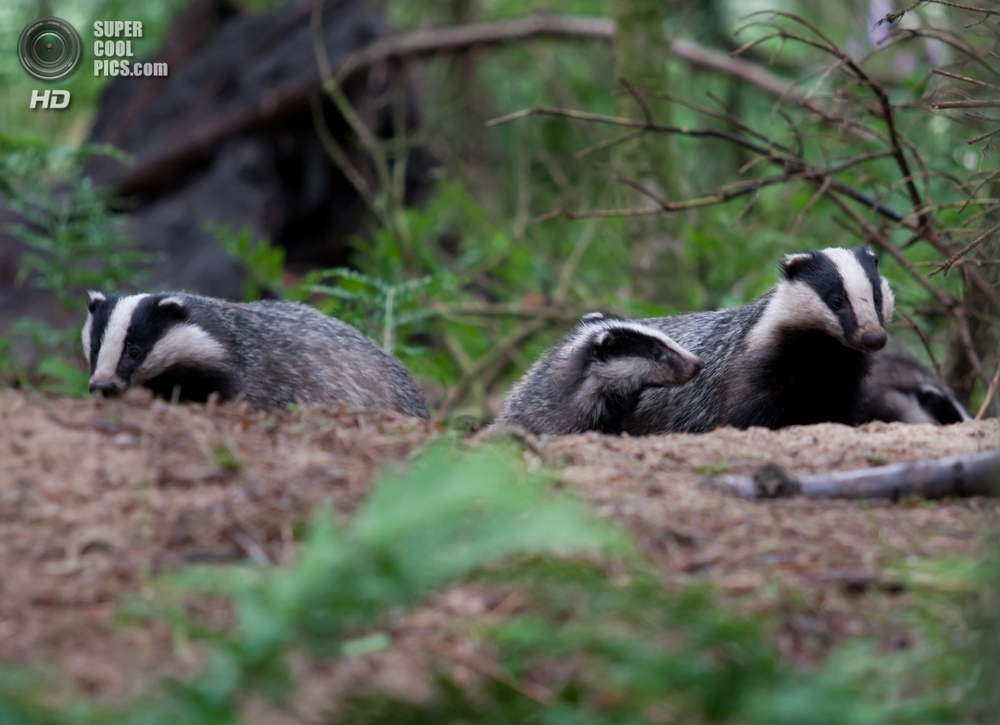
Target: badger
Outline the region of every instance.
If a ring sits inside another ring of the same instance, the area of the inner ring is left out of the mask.
[[[624,426],[630,434],[709,431],[719,426],[780,428],[788,425],[827,422],[854,423],[863,382],[872,362],[872,355],[887,343],[886,327],[895,303],[887,281],[879,272],[877,257],[869,246],[851,249],[836,248],[786,255],[781,264],[782,278],[774,288],[745,307],[645,320],[641,323],[659,329],[706,363],[703,370],[688,386],[645,390]]]
[[[626,416],[635,406],[643,390],[686,383],[700,371],[702,364],[698,357],[685,350],[660,331],[639,323],[596,312],[585,315],[570,334],[535,363],[508,395],[495,426],[518,425],[535,434],[566,434],[594,430],[606,433],[621,433]]]
[[[351,326],[304,305],[280,301],[241,303],[181,293],[108,295],[92,290],[89,294],[88,315],[82,333],[83,352],[90,365],[89,392],[114,398],[133,386],[142,386],[165,398],[204,402],[212,392],[224,400],[240,399],[259,409],[280,409],[295,402],[396,411],[414,417],[429,418],[427,407],[414,381],[399,361]]]
[[[948,385],[920,363],[915,356],[902,346],[890,340],[886,347],[874,355],[870,373],[865,382],[857,414],[857,423],[874,421],[940,424],[944,425],[971,420],[970,416]]]

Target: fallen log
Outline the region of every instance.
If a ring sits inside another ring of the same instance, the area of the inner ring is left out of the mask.
[[[778,498],[797,495],[818,499],[842,498],[853,499],[867,499],[886,498],[894,500],[915,496],[931,499],[972,496],[1000,496],[1000,448],[975,454],[889,465],[868,469],[795,477],[773,462],[760,467],[752,476],[724,475],[704,479],[706,487],[749,499]]]

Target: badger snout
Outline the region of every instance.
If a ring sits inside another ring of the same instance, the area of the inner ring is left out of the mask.
[[[693,378],[700,373],[704,367],[704,363],[699,357],[692,355],[684,359],[685,364],[682,370],[682,374],[681,377],[683,383]]]
[[[91,395],[107,398],[119,397],[124,391],[124,387],[113,380],[92,380],[89,385],[89,391]]]
[[[882,349],[887,344],[887,334],[881,327],[871,326],[866,326],[857,330],[846,339],[842,338],[842,344],[854,350],[864,353],[873,353]]]
[[[687,352],[680,354],[672,351],[671,358],[666,377],[665,383],[670,386],[683,384],[689,381],[697,375],[704,368],[704,363],[698,356]]]
[[[875,352],[882,349],[885,345],[887,341],[887,334],[883,331],[879,330],[864,333],[860,338],[859,347],[862,352]]]

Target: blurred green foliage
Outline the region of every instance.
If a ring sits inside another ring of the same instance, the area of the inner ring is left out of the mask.
[[[80,173],[85,160],[95,154],[122,156],[112,147],[83,144],[75,147],[0,135],[0,190],[7,210],[18,214],[21,221],[8,225],[4,231],[23,245],[16,285],[30,285],[53,293],[61,314],[81,318],[87,301],[76,293],[81,288],[116,290],[142,281],[142,266],[150,259],[124,231],[124,219],[113,212],[117,203]],[[59,327],[38,319],[21,318],[0,340],[0,378],[15,377],[25,386],[31,380],[62,394],[87,395],[87,375],[79,363],[78,330]],[[40,354],[34,371],[16,363],[17,357],[3,353],[19,340],[29,340]],[[51,193],[52,186],[60,185],[60,194]]]
[[[580,502],[554,490],[544,475],[528,473],[517,450],[497,443],[468,451],[440,439],[405,472],[384,474],[347,528],[338,527],[329,513],[317,514],[291,566],[262,568],[242,565],[180,571],[158,586],[160,597],[134,600],[129,616],[167,620],[182,638],[203,644],[205,668],[116,712],[81,701],[59,711],[41,706],[44,681],[15,673],[0,678],[0,720],[6,724],[184,723],[188,725],[217,725],[243,723],[244,705],[252,695],[294,720],[295,675],[289,665],[292,654],[320,662],[356,657],[391,646],[402,614],[427,602],[430,593],[463,582],[509,596],[517,591],[523,604],[506,617],[453,623],[497,662],[483,686],[468,687],[440,671],[434,696],[428,701],[398,701],[384,695],[348,696],[332,722],[365,725],[408,723],[575,723],[595,725],[650,722],[743,723],[747,725],[892,725],[990,723],[995,702],[996,584],[993,566],[952,566],[930,578],[914,574],[915,613],[926,605],[924,632],[930,630],[945,599],[951,612],[949,629],[898,654],[877,653],[862,641],[839,651],[813,672],[789,670],[769,641],[767,624],[719,607],[705,586],[665,587],[640,559],[620,530],[596,520]],[[182,603],[186,592],[208,593],[232,600],[233,625],[220,632],[187,613]],[[953,625],[963,606],[970,618],[964,631]]]
[[[18,282],[22,283],[31,275],[35,286],[52,292],[63,309],[80,309],[85,305],[74,296],[74,286],[85,286],[96,289],[114,289],[140,281],[141,265],[147,258],[125,234],[123,217],[114,214],[114,202],[104,191],[96,189],[89,178],[81,174],[82,165],[90,156],[102,154],[126,158],[113,147],[92,145],[73,147],[0,136],[0,187],[7,209],[18,214],[23,221],[10,225],[6,230],[24,245]],[[50,188],[58,183],[63,186],[62,193],[53,195]]]

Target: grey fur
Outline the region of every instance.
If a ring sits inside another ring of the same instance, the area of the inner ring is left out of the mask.
[[[592,430],[608,433],[620,433],[626,417],[635,405],[641,392],[648,388],[684,384],[701,370],[701,361],[658,331],[631,321],[598,313],[590,313],[584,316],[573,331],[535,363],[508,395],[495,426],[517,426],[537,434],[566,434]]]
[[[401,363],[356,329],[305,305],[275,301],[240,303],[180,293],[115,296],[92,292],[83,340],[91,371],[91,392],[117,396],[133,385],[142,385],[167,398],[179,394],[182,399],[200,400],[217,391],[223,399],[241,399],[258,409],[284,408],[292,402],[396,411],[410,416],[429,418],[427,407],[414,381]]]
[[[858,423],[877,420],[889,422],[948,424],[971,420],[970,416],[948,385],[920,363],[913,354],[897,343],[890,341],[886,348],[875,354],[869,377],[865,381],[864,392],[858,414]]]
[[[777,428],[789,425],[823,422],[854,423],[861,386],[871,363],[871,352],[885,344],[885,326],[892,312],[892,294],[876,266],[874,255],[868,248],[850,250],[830,249],[785,257],[782,280],[775,288],[745,307],[640,321],[660,330],[705,362],[704,370],[687,386],[644,391],[624,430],[634,434],[708,431],[720,426]]]

